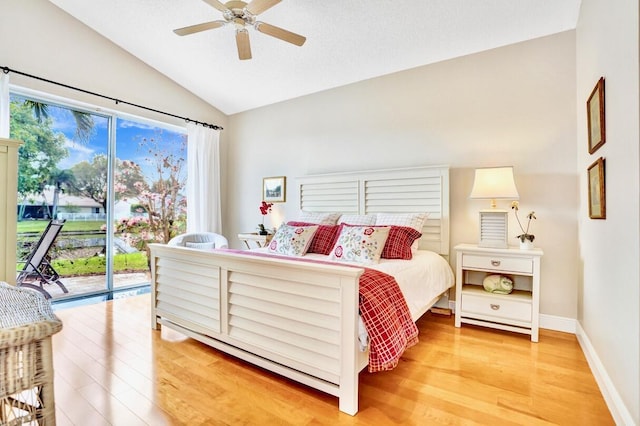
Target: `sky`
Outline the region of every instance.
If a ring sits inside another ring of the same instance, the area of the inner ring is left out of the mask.
[[[139,145],[143,138],[154,138],[162,142],[162,149],[172,151],[179,155],[180,144],[182,140],[180,134],[174,131],[151,126],[147,124],[118,118],[116,129],[116,158],[123,160],[132,160],[141,166],[144,174],[150,175],[152,168],[148,161],[147,150]],[[64,108],[49,106],[49,114],[53,122],[53,130],[64,134],[66,140],[65,145],[70,154],[57,165],[60,170],[67,169],[82,161],[91,161],[96,154],[107,154],[109,126],[107,117],[97,115],[93,115],[95,126],[95,130],[88,142],[77,142],[74,138],[76,124],[71,112]],[[186,173],[186,148],[182,155],[185,159],[183,172]]]

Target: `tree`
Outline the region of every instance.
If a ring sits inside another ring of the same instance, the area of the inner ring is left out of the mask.
[[[73,166],[70,170],[73,176],[73,180],[66,183],[67,189],[71,194],[89,198],[101,204],[106,212],[107,204],[107,192],[108,160],[106,155],[102,154],[96,154],[90,163],[87,161],[83,161]],[[115,159],[115,199],[119,200],[129,196],[137,195],[134,187],[134,182],[145,181],[139,169],[137,173],[122,164],[129,162]],[[122,172],[126,169],[126,173]]]
[[[98,154],[93,157],[91,164],[87,161],[83,161],[74,165],[71,169],[74,177],[73,181],[68,183],[68,189],[71,194],[89,198],[101,204],[106,212],[107,204],[107,188],[108,160],[105,154]]]
[[[76,123],[76,128],[74,138],[80,142],[88,142],[91,137],[94,133],[95,125],[93,117],[91,114],[75,110],[69,109]],[[26,99],[22,102],[32,110],[38,123],[42,123],[49,118],[48,104],[28,99]]]
[[[51,119],[46,119],[39,123],[34,116],[32,108],[22,102],[10,102],[10,125],[11,137],[25,142],[19,149],[19,159],[18,192],[21,197],[19,219],[23,219],[24,213],[25,201],[28,196],[42,193],[46,184],[50,181],[51,171],[55,169],[58,162],[67,156],[68,152],[64,145],[65,139],[63,134],[55,134],[51,128]]]
[[[59,199],[59,193],[70,187],[72,187],[75,181],[75,177],[72,170],[68,169],[64,170],[55,169],[51,171],[49,184],[54,187],[54,195],[52,207],[51,216],[53,219],[57,219]]]
[[[179,141],[163,141],[161,130],[156,138],[142,138],[139,143],[140,147],[146,151],[146,161],[152,171],[146,176],[150,181],[144,178],[140,164],[130,161],[123,161],[120,169],[119,185],[126,185],[128,193],[135,197],[148,214],[148,224],[144,222],[150,241],[166,243],[180,231],[184,229],[186,206],[187,201],[183,192],[186,182],[186,177],[182,170],[185,164],[186,137],[184,137]],[[177,152],[162,147],[179,145]],[[141,223],[134,223],[139,227]]]

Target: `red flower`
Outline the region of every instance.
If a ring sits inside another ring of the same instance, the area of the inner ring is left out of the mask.
[[[341,246],[337,246],[335,250],[335,256],[339,258],[342,257],[343,253],[343,247]]]
[[[368,228],[364,230],[364,235],[369,235],[373,234],[374,230],[373,228]]]
[[[302,234],[304,232],[304,228],[296,228],[295,233],[296,234]]]
[[[260,207],[259,205],[259,209],[262,215],[266,215],[270,212],[273,205],[273,203],[268,203],[264,201],[262,201]]]

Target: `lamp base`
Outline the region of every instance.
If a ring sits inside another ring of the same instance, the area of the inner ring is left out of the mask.
[[[507,238],[508,230],[508,210],[491,209],[489,210],[483,210],[479,212],[480,224],[480,236],[478,246],[480,247],[493,248],[508,248]]]

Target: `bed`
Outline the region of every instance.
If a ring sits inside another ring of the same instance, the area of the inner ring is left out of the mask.
[[[359,303],[359,281],[365,269],[351,265],[324,262],[322,256],[312,261],[276,256],[257,255],[233,250],[202,250],[151,244],[152,300],[151,327],[166,326],[243,360],[338,397],[340,410],[351,415],[358,412],[358,374],[369,364],[368,351],[361,350]],[[428,212],[414,259],[430,258],[437,264],[444,264],[449,273],[428,289],[418,290],[419,297],[409,296],[407,302],[412,320],[418,320],[453,284],[453,274],[448,266],[449,244],[449,168],[438,166],[309,176],[297,178],[293,194],[297,189],[300,210],[319,214],[337,212],[346,215],[406,214],[416,212]],[[398,268],[399,261],[382,261],[377,265],[371,265],[372,269]]]

